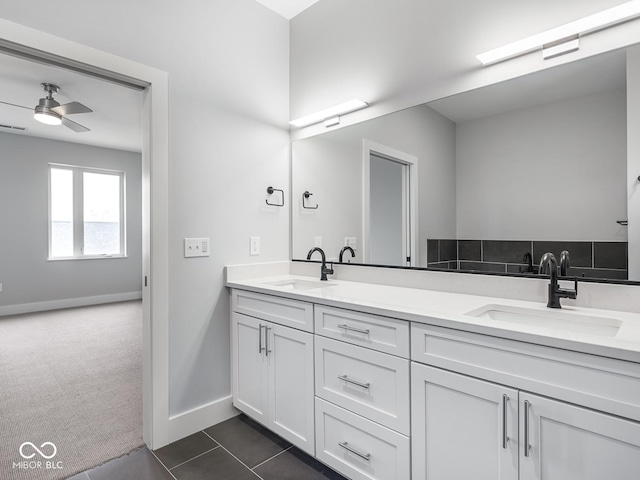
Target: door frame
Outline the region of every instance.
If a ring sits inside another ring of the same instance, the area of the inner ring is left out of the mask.
[[[50,64],[54,64],[121,84],[126,84],[143,90],[142,118],[143,122],[142,165],[142,212],[143,350],[143,440],[149,448],[156,449],[169,443],[169,335],[168,202],[168,78],[167,72],[12,22],[0,18],[0,48],[3,52]]]
[[[407,217],[407,224],[409,232],[406,236],[410,243],[408,251],[411,260],[408,266],[416,266],[417,258],[417,216],[418,194],[418,158],[409,154],[363,138],[362,158],[363,166],[363,194],[362,207],[363,223],[362,237],[363,263],[370,263],[370,200],[371,196],[370,187],[370,174],[371,170],[370,161],[371,154],[377,154],[408,166],[409,180],[404,183],[409,185],[409,213]]]

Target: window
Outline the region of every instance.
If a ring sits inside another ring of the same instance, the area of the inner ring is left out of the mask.
[[[125,177],[124,172],[113,171],[54,164],[49,164],[49,207],[50,211],[49,238],[49,259],[88,258],[125,256],[125,197],[124,193]]]

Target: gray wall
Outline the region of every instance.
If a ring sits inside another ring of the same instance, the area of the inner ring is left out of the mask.
[[[141,292],[141,279],[141,154],[6,133],[0,133],[0,216],[2,227],[0,238],[0,281],[3,285],[3,291],[0,295],[0,306],[15,305],[130,292]],[[48,261],[48,166],[49,162],[117,170],[126,172],[127,258],[55,261]]]
[[[627,117],[628,147],[627,184],[628,208],[627,216],[629,223],[628,229],[629,243],[628,258],[629,280],[640,281],[640,145],[640,95],[640,46],[635,46],[627,52],[627,94],[628,102]]]
[[[455,124],[426,105],[420,105],[325,134],[293,142],[293,258],[306,258],[306,253],[313,245],[313,236],[322,236],[327,256],[337,256],[346,236],[358,236],[357,261],[362,261],[361,251],[362,237],[362,160],[363,138],[414,156],[418,159],[419,192],[418,197],[418,266],[426,266],[426,238],[456,238],[456,203]],[[300,195],[305,189],[315,194],[311,201],[320,205],[318,210],[303,210],[298,204]]]
[[[615,222],[626,218],[627,202],[625,189],[627,153],[626,144],[626,91],[620,89],[519,110],[458,124],[456,150],[458,239],[627,241],[627,230]]]
[[[4,18],[166,71],[169,75],[169,250],[169,320],[170,416],[178,415],[230,395],[229,322],[229,298],[223,282],[223,265],[282,260],[289,258],[289,215],[287,209],[265,206],[266,188],[270,185],[287,190],[289,183],[288,87],[289,83],[289,22],[253,0],[230,0],[142,1],[116,0],[101,3],[72,0],[65,1],[64,12],[52,22],[50,3],[43,0],[28,2],[3,2],[0,15]],[[183,258],[184,237],[210,237],[211,257]],[[249,249],[251,236],[261,236],[261,256],[251,257]]]
[[[294,143],[292,147],[293,163],[292,173],[293,179],[292,223],[293,235],[293,258],[306,258],[307,252],[314,247],[315,237],[322,237],[322,247],[328,258],[337,259],[340,251],[344,244],[344,237],[357,237],[357,244],[355,262],[362,262],[362,256],[362,143],[347,144],[331,141],[323,136],[318,136]],[[305,202],[306,207],[318,205],[317,209],[302,208],[302,195],[305,190],[314,194]],[[321,257],[316,253],[313,258],[317,260]],[[346,254],[346,259],[352,258]]]

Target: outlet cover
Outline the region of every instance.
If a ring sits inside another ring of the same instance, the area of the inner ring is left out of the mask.
[[[314,242],[314,247],[317,247],[322,248],[322,237],[315,237]]]
[[[250,237],[250,254],[251,256],[255,256],[260,255],[260,237]]]
[[[357,250],[357,237],[344,237],[344,246],[348,246],[352,248],[354,251]]]
[[[210,247],[209,249],[210,239],[208,238],[184,238],[184,258],[193,257],[197,257],[210,256]]]

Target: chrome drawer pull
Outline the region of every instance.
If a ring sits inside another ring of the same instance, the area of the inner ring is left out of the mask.
[[[337,377],[337,378],[344,381],[348,383],[350,383],[368,390],[370,389],[370,383],[364,383],[353,380],[347,377],[347,375],[341,375]]]
[[[339,442],[338,445],[351,453],[352,453],[356,455],[366,461],[370,461],[372,455],[368,453],[366,454],[359,452],[350,446],[349,446],[348,442]]]
[[[529,434],[529,415],[530,405],[531,405],[529,401],[525,400],[524,403],[524,456],[528,458],[530,453]]]
[[[507,443],[509,439],[507,435],[507,403],[509,398],[506,394],[502,394],[502,419],[503,423],[502,434],[502,448],[505,449],[507,448]]]
[[[273,351],[269,349],[269,330],[273,329],[272,328],[267,326],[265,326],[265,355],[267,356]]]
[[[339,328],[349,331],[360,333],[365,335],[369,335],[370,331],[369,329],[361,329],[344,324],[339,324],[338,327]]]
[[[259,325],[259,353],[263,353],[261,352],[266,349],[263,347],[262,342],[262,330],[264,327],[264,325],[260,324]]]

